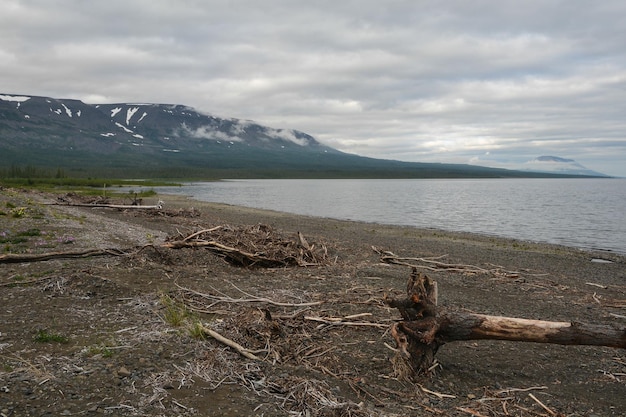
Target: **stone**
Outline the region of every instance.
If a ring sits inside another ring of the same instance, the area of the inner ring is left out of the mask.
[[[122,378],[129,377],[131,374],[131,372],[125,367],[121,367],[117,372],[117,373],[121,379]]]

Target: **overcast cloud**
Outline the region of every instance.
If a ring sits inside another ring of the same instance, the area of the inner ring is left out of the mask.
[[[410,161],[470,163],[520,169],[525,161],[545,154],[571,158],[591,169],[612,175],[626,176],[626,3],[621,0],[585,1],[494,1],[258,0],[118,0],[96,1],[70,0],[0,0],[0,93],[37,95],[79,99],[90,103],[145,102],[185,104],[219,116],[249,119],[272,127],[299,129],[340,150],[367,156]]]

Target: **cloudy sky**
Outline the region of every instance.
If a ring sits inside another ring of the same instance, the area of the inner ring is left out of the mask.
[[[338,149],[366,156],[410,161],[467,163],[523,169],[525,162],[543,154],[571,158],[593,170],[626,177],[626,3],[622,0],[429,1],[413,0],[223,0],[0,0],[0,93],[36,95],[78,99],[91,103],[142,102],[184,104],[218,116],[248,119],[273,127],[299,129]]]

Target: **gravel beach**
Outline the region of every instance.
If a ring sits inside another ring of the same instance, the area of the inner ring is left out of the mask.
[[[432,375],[408,379],[399,370],[398,357],[388,326],[402,318],[382,301],[386,295],[402,298],[413,266],[438,282],[441,307],[491,315],[600,324],[626,329],[626,257],[613,253],[583,251],[566,247],[461,233],[325,219],[202,202],[166,195],[150,198],[166,202],[162,210],[77,207],[67,203],[89,203],[77,196],[4,189],[0,190],[0,255],[15,254],[27,255],[58,254],[46,260],[31,259],[0,263],[0,416],[112,415],[129,416],[221,416],[259,415],[344,416],[626,416],[626,350],[606,347],[574,346],[481,340],[449,343],[440,349]],[[275,266],[240,261],[243,252],[265,259],[275,253],[286,254]],[[375,248],[403,258],[406,265],[384,264]],[[243,348],[251,358],[205,331],[210,330]],[[230,256],[220,246],[242,250]],[[201,237],[201,245],[184,245]],[[300,253],[286,253],[295,247]]]

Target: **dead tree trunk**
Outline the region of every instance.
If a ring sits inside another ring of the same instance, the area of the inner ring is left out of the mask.
[[[155,205],[140,205],[136,203],[142,200],[136,200],[133,204],[129,205],[106,204],[100,203],[61,203],[57,202],[53,203],[49,203],[46,205],[57,205],[77,207],[102,208],[106,208],[138,210],[161,210],[163,207],[163,202],[159,200],[159,203]]]
[[[626,348],[626,329],[603,325],[594,325],[575,322],[557,322],[486,315],[466,312],[454,311],[437,307],[437,284],[426,276],[420,273],[414,268],[407,286],[407,299],[403,300],[389,299],[385,300],[388,305],[398,309],[404,320],[393,325],[391,332],[400,350],[410,365],[415,375],[429,372],[433,365],[435,355],[439,347],[446,343],[455,341],[487,339],[558,344],[567,345],[590,345]]]
[[[113,249],[93,249],[81,251],[57,252],[53,252],[38,254],[8,254],[0,255],[0,263],[20,263],[27,262],[44,261],[53,259],[70,258],[83,258],[99,256],[121,256],[126,255],[129,253],[119,249],[111,248]]]

